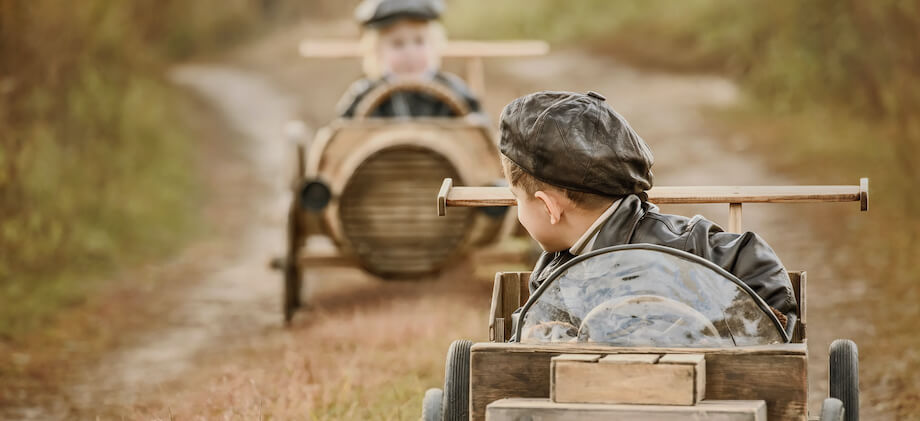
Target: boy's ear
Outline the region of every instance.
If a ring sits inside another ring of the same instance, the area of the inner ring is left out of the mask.
[[[544,209],[548,216],[551,224],[556,224],[560,221],[564,211],[563,204],[560,197],[554,192],[551,192],[540,190],[534,193],[534,197],[542,202],[544,206]]]

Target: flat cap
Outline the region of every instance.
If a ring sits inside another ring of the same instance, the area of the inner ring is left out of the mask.
[[[500,152],[538,180],[565,189],[608,196],[622,196],[644,192],[652,187],[653,177],[651,170],[654,160],[651,150],[625,119],[613,110],[602,95],[592,92],[586,94],[543,91],[516,98],[503,109],[500,120]]]
[[[444,0],[365,0],[356,8],[355,15],[356,19],[363,25],[373,27],[385,27],[401,19],[434,20],[439,18],[445,8]]]

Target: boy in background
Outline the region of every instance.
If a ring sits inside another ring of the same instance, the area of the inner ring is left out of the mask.
[[[471,112],[480,112],[480,104],[459,77],[439,70],[440,64],[440,54],[447,41],[444,30],[437,20],[445,9],[442,0],[366,0],[358,6],[355,14],[363,29],[362,40],[364,78],[353,83],[339,102],[339,109],[342,116],[348,118],[354,117],[356,107],[368,92],[383,84],[405,81],[433,82],[445,86],[466,102]],[[429,95],[419,92],[397,92],[372,113],[372,117],[394,117],[398,116],[417,117],[456,117],[448,106]]]

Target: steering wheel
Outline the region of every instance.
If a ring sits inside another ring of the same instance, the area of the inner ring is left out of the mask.
[[[592,309],[584,318],[578,330],[578,342],[596,342],[620,346],[698,346],[717,345],[722,342],[722,337],[709,318],[693,308],[676,300],[654,295],[638,295],[617,298],[609,300]]]
[[[395,94],[399,92],[419,92],[430,96],[446,105],[456,116],[464,116],[470,113],[470,109],[466,101],[444,85],[430,81],[405,80],[392,83],[383,83],[366,94],[355,107],[355,118],[367,118]]]

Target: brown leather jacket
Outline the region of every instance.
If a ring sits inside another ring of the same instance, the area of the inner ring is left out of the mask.
[[[726,233],[716,224],[698,215],[692,218],[674,215],[659,214],[656,206],[642,200],[636,195],[630,195],[623,198],[618,207],[601,228],[593,245],[594,249],[625,244],[646,243],[671,247],[697,255],[712,262],[733,274],[749,286],[771,306],[787,317],[796,314],[796,303],[791,283],[782,263],[770,246],[755,233],[747,232],[742,234]],[[558,267],[574,257],[567,251],[542,254],[532,274],[530,287],[531,293]]]

